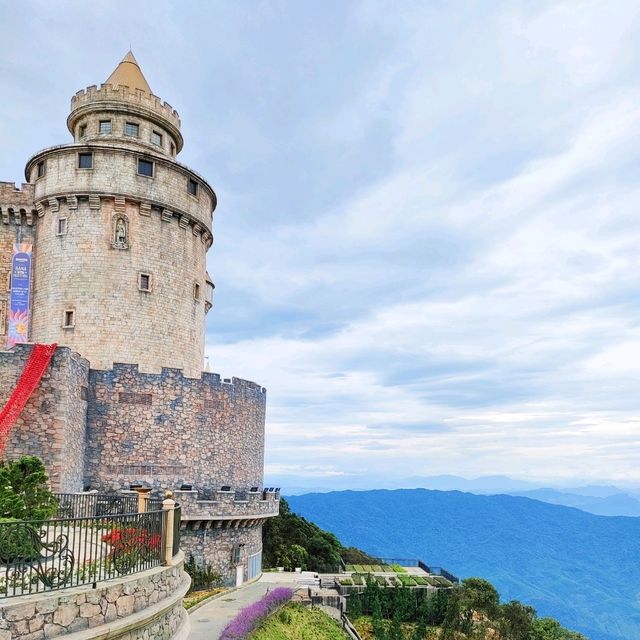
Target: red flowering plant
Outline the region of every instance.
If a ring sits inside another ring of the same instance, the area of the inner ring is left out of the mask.
[[[119,573],[128,573],[138,564],[147,562],[159,556],[162,539],[160,533],[151,533],[148,529],[131,526],[124,528],[115,528],[101,537],[102,541],[111,547],[107,557],[107,563]]]

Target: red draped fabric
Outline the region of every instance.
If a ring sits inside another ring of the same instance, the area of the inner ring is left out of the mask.
[[[0,457],[4,451],[10,432],[32,394],[37,387],[55,352],[57,344],[44,345],[40,344],[35,344],[27,361],[20,377],[9,399],[0,412]]]

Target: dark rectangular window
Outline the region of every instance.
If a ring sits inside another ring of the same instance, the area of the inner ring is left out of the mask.
[[[45,172],[45,161],[41,161],[37,163],[37,177],[39,178],[44,176]]]
[[[175,146],[172,142],[170,145],[170,151],[172,156],[176,155],[175,154]]]
[[[80,138],[84,138],[86,135],[87,125],[81,125],[79,129],[79,136]]]
[[[151,290],[151,278],[150,274],[141,273],[139,276],[139,288],[141,291],[150,292]]]
[[[153,177],[153,162],[142,159],[138,159],[138,174],[145,176]]]
[[[190,178],[188,182],[188,192],[192,195],[197,196],[198,194],[198,183],[194,179]]]
[[[82,169],[92,169],[92,163],[93,153],[78,153],[78,167]]]
[[[162,146],[162,134],[159,133],[155,131],[153,131],[151,137],[151,139],[152,143],[158,146]]]
[[[99,133],[102,134],[110,134],[112,131],[112,125],[111,120],[103,120],[99,122]]]
[[[64,321],[63,328],[70,328],[74,327],[74,311],[72,310],[65,310],[64,315]]]
[[[139,134],[139,125],[135,123],[126,122],[125,127],[125,135],[129,136],[133,136],[137,137]]]

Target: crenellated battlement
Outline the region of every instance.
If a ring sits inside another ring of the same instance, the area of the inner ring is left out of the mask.
[[[71,113],[87,105],[104,102],[123,102],[143,108],[153,112],[167,120],[179,130],[181,125],[179,113],[168,103],[157,96],[138,89],[132,91],[128,86],[114,86],[110,84],[103,84],[99,86],[92,85],[83,90],[78,91],[71,99]]]
[[[27,183],[22,183],[21,187],[17,187],[15,183],[9,182],[0,182],[0,206],[18,207],[28,209],[34,208],[35,185]]]
[[[157,386],[162,389],[168,384],[173,386],[182,385],[192,386],[198,391],[203,391],[204,389],[231,388],[236,392],[247,391],[262,395],[266,395],[266,389],[255,382],[235,377],[227,378],[222,378],[220,374],[209,372],[202,372],[201,377],[195,378],[185,376],[182,369],[163,366],[160,373],[153,373],[139,372],[139,364],[115,363],[110,370],[96,369],[91,370],[92,377],[97,380],[119,381],[131,386],[136,384],[141,388],[153,388]]]

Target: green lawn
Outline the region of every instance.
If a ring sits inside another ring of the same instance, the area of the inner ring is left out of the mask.
[[[297,604],[290,604],[269,617],[249,636],[249,640],[345,640],[348,636],[342,630],[338,623],[318,609],[307,609]]]

